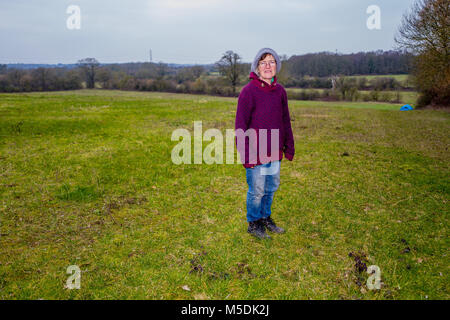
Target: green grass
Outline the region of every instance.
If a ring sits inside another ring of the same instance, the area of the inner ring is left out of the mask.
[[[237,99],[178,94],[80,90],[69,92],[14,94],[0,94],[0,299],[339,299],[449,299],[448,225],[450,117],[447,112],[431,110],[400,112],[398,105],[371,103],[289,101],[296,146],[294,162],[283,160],[281,166],[281,184],[273,203],[273,217],[288,233],[274,236],[271,241],[257,241],[246,233],[245,205],[247,188],[243,165],[173,165],[170,151],[177,144],[170,139],[173,129],[186,128],[193,133],[193,121],[203,120],[203,128],[233,129]],[[380,290],[369,291],[365,283],[368,274],[357,272],[350,252],[360,252],[366,262],[380,267],[383,285]],[[67,268],[76,264],[82,271],[80,290],[66,290]]]

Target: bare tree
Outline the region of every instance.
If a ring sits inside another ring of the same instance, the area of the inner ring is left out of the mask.
[[[7,65],[5,64],[1,64],[0,67],[0,74],[5,74],[7,70]]]
[[[413,5],[410,12],[404,14],[403,19],[398,31],[398,35],[394,39],[401,49],[402,48],[409,50],[415,53],[422,53],[430,51],[437,53],[441,53],[449,55],[450,46],[449,42],[450,30],[450,2],[443,0],[418,0]]]
[[[285,84],[289,79],[290,76],[289,71],[289,65],[288,67],[289,62],[288,58],[286,54],[279,55],[281,63],[282,67],[280,71],[276,74],[277,78],[277,81],[281,83],[281,84]]]
[[[195,79],[199,78],[204,71],[204,67],[200,65],[198,65],[190,67],[190,69],[194,78]]]
[[[419,90],[422,94],[419,100],[419,105],[435,104],[450,106],[450,1],[446,0],[419,0],[412,5],[411,11],[404,15],[395,40],[399,48],[412,52],[416,55],[414,66],[414,72]]]
[[[157,80],[162,80],[167,73],[168,75],[169,68],[167,64],[162,62],[160,62],[157,64],[156,71],[156,76]]]
[[[194,81],[199,78],[204,71],[204,67],[196,65],[196,66],[180,68],[177,72],[176,74],[176,78],[179,83],[181,83],[185,81]]]
[[[7,76],[7,77],[9,81],[14,87],[19,88],[20,88],[20,86],[21,78],[25,75],[25,71],[18,69],[12,69],[8,71]]]
[[[40,91],[47,91],[49,87],[50,77],[50,69],[40,67],[32,71],[32,76],[35,80]]]
[[[216,64],[219,71],[230,83],[233,89],[233,94],[237,93],[236,92],[236,86],[239,82],[239,75],[241,74],[242,70],[241,58],[238,54],[228,50]]]
[[[95,87],[95,77],[97,69],[100,64],[95,58],[86,58],[78,61],[78,65],[82,72],[85,77],[86,83],[86,87],[91,89]]]
[[[108,83],[112,76],[111,72],[108,68],[102,67],[100,68],[99,68],[96,74],[96,78],[100,81],[103,89],[107,88],[108,87]]]

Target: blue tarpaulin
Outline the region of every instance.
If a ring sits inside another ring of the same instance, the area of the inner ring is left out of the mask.
[[[405,111],[414,110],[413,107],[407,104],[407,105],[402,106],[400,110],[401,111]]]

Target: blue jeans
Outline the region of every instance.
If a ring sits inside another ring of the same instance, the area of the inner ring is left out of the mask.
[[[280,182],[280,166],[281,160],[276,161],[261,165],[256,166],[252,168],[246,168],[246,176],[248,187],[249,187],[247,195],[247,221],[250,222],[269,217],[271,214],[271,207],[275,191],[278,189]]]

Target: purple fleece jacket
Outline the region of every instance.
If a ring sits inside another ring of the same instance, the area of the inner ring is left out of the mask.
[[[283,159],[283,153],[288,160],[292,161],[295,153],[294,142],[288,106],[287,94],[283,86],[277,83],[276,75],[271,85],[263,81],[252,71],[249,78],[252,80],[241,90],[238,101],[235,124],[235,130],[242,129],[244,132],[251,128],[255,129],[257,134],[256,147],[249,144],[249,138],[245,139],[245,161],[243,156],[244,150],[237,145],[237,136],[235,140],[241,160],[245,168],[250,168],[256,165],[264,164],[273,161]],[[267,129],[267,154],[270,158],[260,159],[259,129]],[[271,141],[271,134],[270,129],[279,129],[279,149],[277,153],[273,155],[270,153]],[[249,159],[249,147],[257,153],[257,160],[256,164]]]

